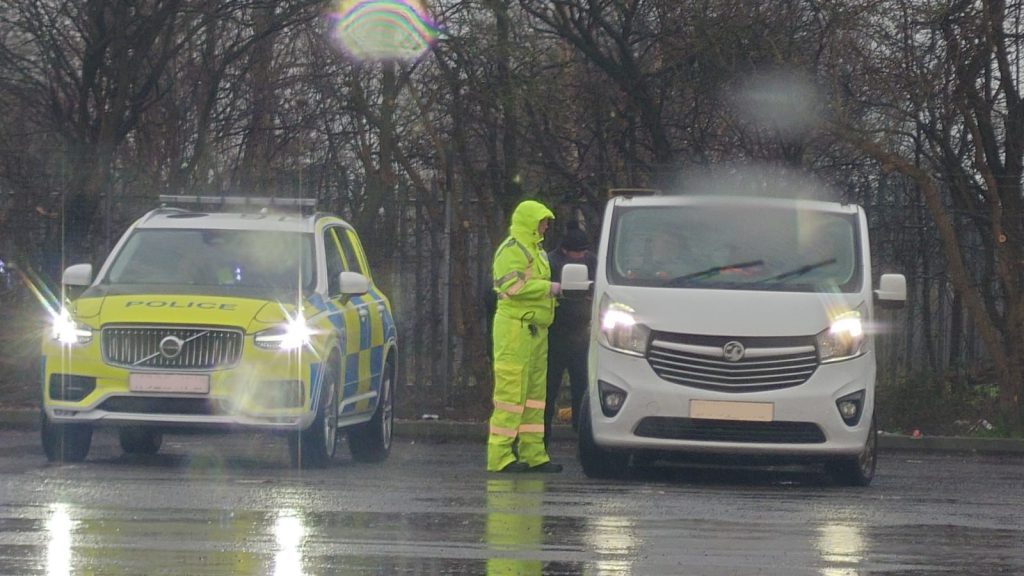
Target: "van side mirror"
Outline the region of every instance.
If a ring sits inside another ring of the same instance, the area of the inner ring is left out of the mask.
[[[93,277],[93,269],[92,264],[78,264],[67,267],[62,274],[62,284],[66,286],[77,287],[87,287],[92,283]]]
[[[588,278],[588,267],[584,264],[571,263],[563,265],[561,277],[561,289],[564,291],[584,291],[589,289],[592,283]]]
[[[362,274],[348,271],[340,272],[339,279],[340,294],[347,296],[357,296],[365,294],[369,291],[369,280]]]
[[[883,274],[879,280],[879,288],[874,291],[875,302],[882,308],[893,309],[902,308],[905,303],[907,294],[906,279],[904,275],[900,274]]]

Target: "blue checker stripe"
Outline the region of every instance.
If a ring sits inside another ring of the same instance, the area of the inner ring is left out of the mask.
[[[372,373],[375,375],[379,375],[383,368],[384,347],[382,346],[376,346],[371,349],[371,363]],[[376,380],[374,383],[374,388],[378,388]]]
[[[317,409],[319,401],[319,391],[322,385],[321,378],[320,380],[321,363],[314,363],[310,365],[311,391],[311,401],[312,411],[315,413]]]
[[[346,355],[345,378],[345,383],[344,387],[346,396],[357,392],[359,376],[359,357],[358,353],[353,355]]]
[[[327,305],[325,301],[321,295],[314,293],[307,300],[312,307],[321,312],[327,310]]]

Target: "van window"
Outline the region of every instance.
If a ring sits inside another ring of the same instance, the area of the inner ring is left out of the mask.
[[[608,249],[608,274],[610,283],[636,286],[814,292],[840,291],[847,292],[859,291],[861,283],[859,235],[853,215],[760,206],[695,206],[643,206],[618,208],[614,215]]]

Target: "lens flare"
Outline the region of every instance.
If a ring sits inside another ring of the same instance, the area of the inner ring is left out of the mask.
[[[425,55],[436,42],[440,33],[419,0],[340,0],[333,11],[328,14],[330,37],[334,44],[354,59],[363,62],[414,61]]]

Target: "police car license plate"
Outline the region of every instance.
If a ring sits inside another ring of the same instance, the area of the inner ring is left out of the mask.
[[[690,418],[703,419],[749,421],[769,422],[773,420],[774,403],[722,401],[690,400]]]
[[[168,393],[207,394],[210,388],[209,376],[205,374],[168,374],[146,373],[131,373],[129,379],[129,390],[133,392]]]

